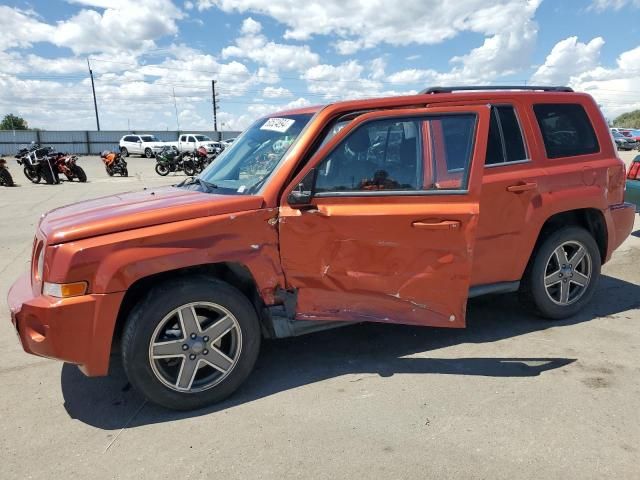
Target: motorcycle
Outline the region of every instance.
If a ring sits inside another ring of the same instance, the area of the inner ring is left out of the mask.
[[[0,186],[9,186],[7,187],[15,186],[11,175],[8,169],[7,163],[4,158],[0,158]]]
[[[55,152],[51,154],[52,163],[58,174],[64,174],[69,181],[72,181],[77,178],[79,182],[84,183],[87,181],[87,176],[84,170],[77,163],[78,158],[76,155],[66,154],[58,152]]]
[[[101,156],[103,162],[105,166],[106,171],[109,176],[115,176],[113,175],[118,174],[124,177],[128,177],[128,172],[127,163],[120,153],[110,152],[104,152]]]
[[[193,176],[196,172],[196,167],[193,158],[189,155],[184,153],[180,153],[175,146],[164,146],[156,155],[156,163],[155,170],[158,175],[165,176],[172,172],[184,171],[187,176]]]
[[[192,160],[194,163],[197,173],[201,172],[216,158],[219,153],[216,149],[215,154],[209,155],[205,147],[202,146],[195,150],[191,156]]]
[[[19,165],[23,166],[23,171],[26,177],[33,183],[39,183],[42,178],[48,184],[59,183],[58,171],[52,164],[53,149],[50,147],[42,147],[38,144],[33,143],[30,147],[20,149],[15,156]]]

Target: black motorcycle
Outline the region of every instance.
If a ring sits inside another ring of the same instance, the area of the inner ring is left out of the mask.
[[[104,152],[101,156],[103,162],[105,166],[106,171],[109,176],[113,176],[117,174],[121,175],[123,177],[128,177],[128,172],[127,163],[123,156],[119,153],[115,152]]]
[[[51,147],[42,147],[38,144],[33,144],[29,147],[20,149],[15,156],[19,165],[23,166],[23,171],[26,177],[33,183],[39,183],[42,178],[48,184],[60,183],[57,169],[53,163],[55,152]]]
[[[15,186],[11,175],[8,169],[7,163],[4,158],[0,158],[0,186],[9,186],[7,187]]]
[[[192,156],[185,153],[180,153],[175,146],[164,146],[156,155],[156,164],[155,169],[156,173],[162,176],[165,176],[172,172],[184,171],[187,176],[192,176],[196,174],[196,166]]]

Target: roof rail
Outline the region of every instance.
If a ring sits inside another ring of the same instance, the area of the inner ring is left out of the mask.
[[[428,88],[420,92],[420,94],[427,94],[450,93],[458,91],[503,90],[523,90],[534,91],[557,92],[574,92],[572,88],[565,86],[453,86],[451,87],[434,87]]]

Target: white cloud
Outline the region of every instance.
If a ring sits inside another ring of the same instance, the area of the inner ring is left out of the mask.
[[[241,36],[237,38],[234,45],[222,49],[222,58],[229,58],[235,57],[248,59],[265,66],[272,71],[282,70],[287,71],[302,71],[318,63],[319,57],[306,45],[301,46],[276,43],[268,40],[266,36],[261,33],[261,24],[251,18],[247,18],[243,22],[241,29]]]
[[[286,98],[294,95],[287,89],[282,87],[276,87],[268,86],[263,89],[262,96],[265,98],[271,99],[276,98]]]
[[[102,14],[94,9],[83,9],[69,19],[58,22],[54,25],[44,22],[31,10],[23,10],[0,5],[0,49],[4,50],[14,47],[27,47],[39,42],[48,42],[60,47],[67,47],[77,54],[100,52],[133,51],[147,50],[155,46],[155,40],[162,37],[176,34],[178,30],[176,21],[183,17],[183,13],[169,0],[140,0],[133,2],[122,0],[105,1],[95,0],[76,0],[72,3],[103,9]]]
[[[424,44],[428,45],[437,44],[457,36],[460,32],[469,31],[491,36],[509,31],[513,24],[522,23],[522,18],[530,18],[530,12],[536,10],[541,0],[499,0],[492,2],[481,0],[459,0],[455,2],[444,2],[440,0],[406,0],[391,8],[380,1],[360,0],[324,0],[320,2],[306,2],[303,9],[297,0],[198,0],[198,8],[202,10],[215,7],[227,12],[253,12],[270,16],[288,27],[284,37],[296,40],[306,40],[315,35],[335,35],[340,39],[334,44],[340,53],[351,54],[362,48],[368,48],[384,43],[395,45]]]
[[[594,0],[589,8],[598,11],[603,11],[608,9],[612,9],[617,11],[627,7],[633,7],[640,8],[640,0]]]
[[[557,43],[553,48],[547,57],[544,64],[539,67],[531,79],[532,83],[537,83],[545,85],[558,84],[567,84],[571,77],[591,70],[599,64],[599,60],[601,49],[605,43],[603,37],[596,37],[586,44],[578,41],[577,37],[572,36]]]
[[[370,77],[374,80],[380,80],[384,79],[385,75],[385,71],[387,63],[385,59],[381,57],[373,59],[370,65],[370,70],[371,72]]]

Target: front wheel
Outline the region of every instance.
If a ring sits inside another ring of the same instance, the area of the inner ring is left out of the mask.
[[[39,183],[41,179],[40,175],[35,168],[29,166],[25,167],[24,167],[23,171],[26,177],[33,183]]]
[[[70,168],[75,178],[78,178],[79,182],[84,183],[87,181],[87,176],[83,168],[78,165],[74,165]]]
[[[122,343],[122,355],[124,368],[131,384],[153,402],[171,409],[188,410],[203,407],[221,401],[233,393],[244,381],[252,370],[258,355],[261,338],[259,322],[254,307],[242,293],[226,283],[205,277],[171,281],[154,288],[134,307],[126,322]]]
[[[192,177],[190,176],[194,176],[196,173],[196,171],[193,164],[190,162],[183,164],[183,170],[186,175]]]
[[[124,177],[128,177],[128,169],[125,167],[123,167],[121,171],[121,176]]]
[[[169,171],[169,169],[167,165],[162,163],[157,163],[155,167],[155,170],[158,175],[164,176],[168,175]]]
[[[530,303],[541,316],[551,319],[562,319],[575,315],[591,300],[596,289],[601,267],[601,258],[598,246],[592,235],[583,228],[571,226],[562,228],[547,237],[539,247],[527,271],[523,287],[524,298]]]

